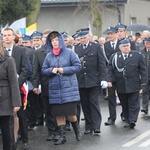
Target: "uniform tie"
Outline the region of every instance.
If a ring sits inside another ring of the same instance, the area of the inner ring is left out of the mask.
[[[128,59],[127,58],[127,54],[124,55],[124,60]]]
[[[115,49],[115,43],[112,43],[112,48]]]

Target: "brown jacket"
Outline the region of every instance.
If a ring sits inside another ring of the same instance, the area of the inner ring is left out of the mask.
[[[21,106],[21,100],[19,86],[17,76],[16,68],[14,59],[11,57],[10,57],[5,53],[6,54],[2,57],[0,57],[0,116],[11,115],[13,114],[13,107],[17,107]]]

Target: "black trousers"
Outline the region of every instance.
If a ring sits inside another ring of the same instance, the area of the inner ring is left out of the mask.
[[[149,103],[149,99],[150,91],[149,93],[150,89],[150,80],[146,85],[143,85],[142,89],[143,87],[142,98],[142,108],[146,110],[148,110]]]
[[[17,115],[19,119],[19,131],[21,135],[21,138],[23,143],[27,143],[28,141],[28,130],[27,117],[26,110],[23,110],[23,105],[17,113]]]
[[[100,129],[101,121],[102,119],[100,111],[99,100],[98,101],[99,91],[100,87],[99,86],[97,87],[85,88],[81,88],[79,89],[80,93],[81,102],[82,108],[85,118],[85,129]]]
[[[36,123],[37,119],[37,103],[38,95],[33,92],[34,91],[29,91],[28,96],[28,103],[27,107],[28,117],[28,124],[30,127],[34,127]]]
[[[36,101],[37,105],[37,122],[43,124],[44,122],[44,108],[43,104],[44,106],[43,102],[43,98],[41,92],[38,96]]]
[[[136,122],[137,120],[140,108],[140,102],[139,95],[139,91],[132,93],[118,93],[118,96],[122,105],[124,116],[127,123],[129,123]]]
[[[43,104],[45,117],[46,127],[47,125],[48,133],[49,135],[54,134],[56,127],[56,119],[53,115],[51,111],[51,105],[49,103],[49,97],[47,96],[42,95]]]
[[[27,143],[28,141],[28,128],[27,119],[27,115],[26,110],[23,110],[24,106],[23,108],[23,103],[22,105],[17,113],[17,115],[19,119],[19,131],[21,135],[21,138],[23,143]],[[23,99],[23,94],[21,94],[21,99]]]
[[[116,119],[116,92],[115,94],[116,86],[114,82],[113,81],[112,86],[111,88],[108,88],[108,100],[109,114],[110,114],[109,119],[112,119],[114,122]]]
[[[0,116],[0,123],[2,134],[3,149],[4,150],[10,150],[11,148],[11,133],[10,122],[11,116]]]

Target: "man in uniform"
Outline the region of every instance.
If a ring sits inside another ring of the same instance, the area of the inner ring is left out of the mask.
[[[46,55],[47,54],[45,45],[43,46],[39,49],[35,51],[34,52],[34,60],[33,77],[33,81],[32,81],[34,88],[33,90],[35,94],[39,94],[39,84],[41,84],[41,94],[44,105],[44,111],[46,120],[46,124],[48,131],[48,136],[46,140],[49,141],[53,140],[54,138],[54,134],[56,133],[54,133],[56,126],[55,118],[54,117],[51,112],[51,106],[49,105],[48,90],[48,84],[49,78],[42,76],[41,71],[41,70],[43,63],[44,60]]]
[[[117,34],[118,40],[122,40],[126,38],[126,30],[127,26],[121,23],[118,23],[115,27],[117,31]],[[129,40],[131,46],[131,50],[136,50],[136,46],[134,41]]]
[[[80,41],[81,43],[76,47],[75,51],[79,58],[82,64],[82,71],[80,71],[77,75],[79,86],[80,95],[81,99],[81,103],[83,111],[85,118],[85,130],[84,134],[89,134],[93,132],[94,130],[94,134],[100,134],[101,116],[98,97],[100,89],[100,85],[104,86],[102,87],[107,87],[106,76],[106,65],[102,51],[99,44],[94,43],[89,41],[90,36],[89,34],[89,30],[82,29],[79,33]]]
[[[36,126],[43,126],[44,124],[44,114],[43,105],[43,101],[41,96],[41,92],[39,92],[38,95],[34,93],[36,96],[35,95],[37,114],[37,121],[35,125]],[[44,47],[43,44],[42,38],[43,34],[40,32],[36,31],[34,32],[33,32],[32,36],[31,34],[33,48],[34,50],[35,51],[39,49]],[[39,85],[39,89],[41,90],[41,85]]]
[[[111,26],[106,30],[107,34],[107,35],[109,39],[109,41],[104,44],[104,46],[103,50],[104,56],[108,65],[109,62],[109,58],[110,60],[111,55],[121,50],[119,50],[119,45],[117,37],[117,31],[115,27],[111,27]],[[110,115],[107,122],[105,122],[105,125],[113,125],[115,123],[116,117],[116,91],[115,78],[112,83],[112,87],[110,88],[108,88],[108,99],[107,97],[108,101],[109,113]]]
[[[111,56],[108,66],[108,87],[112,87],[113,77],[114,74],[116,85],[117,92],[123,108],[124,118],[125,116],[126,125],[123,127],[129,127],[132,129],[135,127],[137,120],[140,108],[139,90],[141,89],[141,85],[145,85],[147,82],[147,71],[144,59],[140,52],[135,51],[131,51],[130,44],[129,40],[125,39],[123,39],[123,40],[118,43],[120,43],[119,47],[121,51]]]
[[[142,51],[141,49],[141,52],[144,58],[146,65],[148,73],[148,82],[147,84],[143,86],[142,97],[142,107],[141,112],[145,113],[143,114],[148,114],[149,95],[150,83],[150,37],[149,37],[145,39],[144,42],[145,47]]]

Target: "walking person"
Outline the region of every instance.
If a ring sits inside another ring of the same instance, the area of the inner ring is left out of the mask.
[[[46,46],[48,53],[43,63],[42,70],[43,75],[49,77],[49,102],[51,105],[52,113],[56,116],[57,128],[58,128],[57,132],[59,132],[59,136],[58,140],[56,140],[54,144],[57,145],[63,144],[66,142],[66,138],[64,129],[66,122],[65,115],[68,119],[71,123],[73,127],[76,137],[77,141],[81,141],[81,135],[79,129],[76,115],[77,113],[77,103],[80,99],[78,87],[78,81],[77,83],[76,73],[80,71],[81,69],[81,65],[79,60],[76,54],[71,50],[66,48],[64,41],[61,34],[60,33],[56,31],[52,31],[47,37]]]
[[[149,99],[150,91],[149,93],[150,87],[150,37],[149,37],[145,39],[144,42],[145,47],[142,51],[141,49],[141,52],[144,58],[146,64],[148,75],[148,83],[141,88],[143,88],[142,95],[142,107],[141,112],[145,113],[143,114],[148,114]]]
[[[132,129],[136,126],[136,124],[140,108],[140,104],[139,91],[141,89],[141,85],[145,85],[147,82],[147,71],[144,59],[140,52],[136,51],[132,51],[130,47],[130,43],[128,39],[123,39],[123,40],[118,43],[120,43],[119,47],[121,51],[111,56],[108,66],[108,87],[112,87],[113,75],[114,74],[115,79],[116,83],[116,87],[119,99],[120,99],[126,123],[124,127],[126,128],[129,127]]]
[[[10,121],[13,115],[17,113],[17,111],[19,111],[21,104],[21,100],[19,88],[18,84],[16,68],[15,64],[15,60],[11,57],[9,57],[8,52],[4,50],[3,43],[1,39],[0,40],[0,80],[0,124],[2,132],[3,150],[10,150],[11,148],[11,138],[12,138],[11,134],[11,130]]]
[[[81,100],[82,109],[85,117],[85,130],[84,134],[89,134],[94,132],[94,135],[100,134],[100,127],[102,119],[100,109],[98,95],[99,97],[100,86],[101,84],[102,88],[106,88],[107,87],[106,76],[106,65],[102,51],[100,45],[96,43],[90,42],[90,38],[89,29],[85,28],[87,29],[82,29],[79,33],[80,40],[80,44],[76,47],[75,46],[75,51],[79,58],[81,62],[82,66],[82,70],[79,72],[77,74],[78,81]]]

